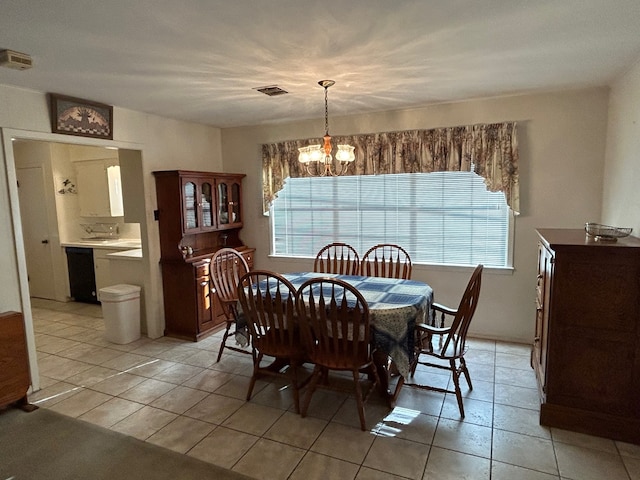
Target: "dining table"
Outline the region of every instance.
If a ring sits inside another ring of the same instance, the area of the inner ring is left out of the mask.
[[[283,276],[297,289],[306,281],[312,278],[323,277],[337,278],[354,286],[363,296],[368,304],[373,335],[374,359],[381,381],[381,390],[392,405],[398,392],[389,392],[389,358],[398,374],[406,378],[410,373],[415,350],[415,322],[425,322],[432,323],[431,305],[433,301],[433,288],[421,281],[379,277],[311,272],[284,273]]]

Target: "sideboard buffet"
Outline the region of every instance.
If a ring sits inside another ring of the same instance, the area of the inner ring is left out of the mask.
[[[633,237],[622,238],[614,242],[601,242],[576,229],[539,229],[535,338],[532,351],[531,362],[536,374],[541,401],[540,424],[640,444],[640,239]]]
[[[218,299],[212,289],[209,268],[211,257],[218,249],[231,246],[241,252],[249,267],[253,268],[253,254],[255,249],[244,246],[239,236],[243,225],[242,206],[242,180],[245,175],[241,174],[173,170],[152,172],[155,177],[159,227],[165,322],[165,335],[196,341],[213,332],[215,327],[226,321]]]

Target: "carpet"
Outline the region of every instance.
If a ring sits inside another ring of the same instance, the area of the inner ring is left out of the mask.
[[[10,408],[0,411],[0,480],[46,480],[154,479],[189,480],[193,479],[240,480],[250,478],[222,468],[125,435],[42,408],[28,413],[18,409]]]

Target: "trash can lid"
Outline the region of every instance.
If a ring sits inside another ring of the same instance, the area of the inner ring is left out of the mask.
[[[118,284],[101,288],[99,291],[102,295],[104,293],[108,295],[126,295],[140,292],[141,288],[140,286],[127,284]]]

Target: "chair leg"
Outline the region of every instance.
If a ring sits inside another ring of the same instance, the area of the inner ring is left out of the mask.
[[[365,419],[363,397],[359,378],[359,374],[358,370],[355,370],[352,372],[355,386],[355,392],[357,405],[361,428],[364,431],[366,431],[366,423]]]
[[[323,375],[323,368],[317,365],[316,365],[312,374],[311,375],[311,379],[307,389],[302,407],[300,413],[303,418],[305,417],[313,394],[316,388],[316,385]]]
[[[464,409],[459,381],[459,373],[456,366],[455,360],[451,358],[450,363],[455,389],[455,392],[460,412],[461,417],[464,418],[465,416]]]
[[[249,401],[251,398],[252,394],[257,378],[259,374],[259,365],[262,360],[263,354],[259,353],[256,357],[255,349],[252,354],[253,360],[253,372],[248,389],[246,400]]]
[[[289,371],[291,375],[291,382],[293,391],[295,412],[300,415],[300,404],[299,393],[298,376],[297,372],[298,368],[298,363],[292,359],[290,363]]]
[[[460,360],[460,366],[461,370],[464,375],[470,390],[473,390],[472,382],[471,381],[469,372],[465,361],[463,357],[461,357]]]
[[[231,321],[227,320],[226,323],[226,328],[219,351],[216,362],[217,363],[220,361],[227,339],[229,336],[230,329],[234,321]]]

